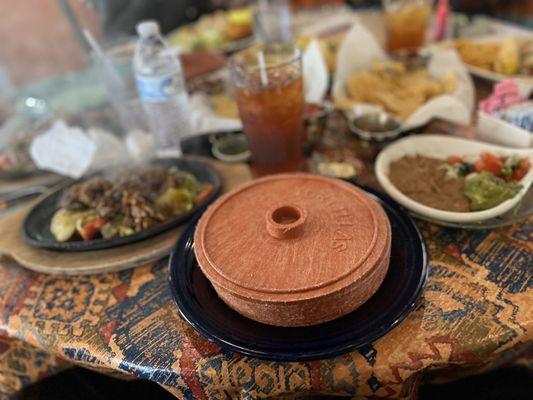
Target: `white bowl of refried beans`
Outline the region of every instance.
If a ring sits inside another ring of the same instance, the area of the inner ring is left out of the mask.
[[[523,186],[513,197],[491,208],[480,211],[470,211],[467,200],[458,188],[466,178],[446,179],[444,170],[438,166],[451,156],[474,158],[487,151],[502,157],[513,157],[527,158],[533,166],[533,149],[511,149],[499,146],[456,137],[432,134],[423,134],[402,139],[390,144],[378,155],[375,165],[376,176],[384,191],[396,201],[411,211],[423,217],[444,222],[465,223],[481,222],[501,215],[513,209],[527,192],[533,180],[533,168],[530,168],[527,174],[516,183]]]

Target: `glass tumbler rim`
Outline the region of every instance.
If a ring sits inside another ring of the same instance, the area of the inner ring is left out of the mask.
[[[265,65],[264,68],[267,72],[270,71],[281,69],[297,62],[301,62],[302,56],[302,51],[297,47],[290,43],[271,43],[267,44],[257,44],[240,51],[231,56],[228,62],[229,71],[233,74],[252,73],[256,72],[260,68],[257,64],[247,61],[246,56],[253,53],[263,52],[268,49],[281,52],[284,50],[290,50],[290,54],[287,54],[286,58],[270,65]]]

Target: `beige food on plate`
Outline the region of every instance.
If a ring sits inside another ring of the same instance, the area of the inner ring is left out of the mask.
[[[221,117],[233,119],[238,119],[239,115],[236,100],[230,95],[226,93],[221,93],[219,94],[215,94],[210,97],[211,103],[214,111],[216,115]]]
[[[533,71],[533,40],[529,39],[519,39],[514,37],[510,37],[499,41],[477,41],[465,38],[459,39],[454,42],[454,47],[458,52],[464,63],[480,68],[505,75],[530,75]]]
[[[168,39],[171,45],[178,46],[190,50],[213,50],[222,49],[226,46],[235,41],[251,37],[253,33],[253,17],[251,8],[246,7],[225,11],[218,11],[211,14],[203,15],[198,21],[181,27],[172,32],[168,35]]]
[[[466,39],[458,39],[454,45],[455,49],[459,52],[461,58],[465,63],[489,70],[493,69],[494,62],[497,56],[499,48],[499,44],[492,42],[485,42],[481,43]]]
[[[403,120],[407,119],[411,114],[432,98],[439,95],[453,93],[457,83],[454,73],[447,74],[440,79],[435,79],[429,76],[428,70],[424,68],[409,71],[402,62],[375,62],[370,69],[352,75],[347,78],[346,85],[347,97],[339,100],[337,105],[341,108],[347,108],[357,104],[374,104],[380,106],[386,111],[396,115]]]

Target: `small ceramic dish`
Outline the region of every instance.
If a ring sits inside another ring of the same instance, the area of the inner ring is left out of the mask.
[[[445,223],[471,223],[483,221],[500,216],[514,208],[521,200],[528,191],[533,179],[533,168],[520,181],[523,187],[518,194],[511,199],[505,201],[495,207],[483,211],[467,212],[454,212],[436,209],[420,203],[408,197],[393,185],[389,178],[389,168],[391,163],[405,156],[417,154],[444,160],[449,156],[477,156],[483,152],[491,152],[501,156],[507,156],[516,155],[520,157],[528,157],[533,164],[533,150],[512,149],[480,142],[442,135],[425,134],[417,136],[411,136],[392,143],[379,154],[375,163],[375,171],[378,181],[387,194],[399,203],[417,215],[436,221],[441,221]]]
[[[214,157],[224,162],[232,163],[247,162],[250,158],[251,154],[245,134],[240,133],[238,134],[229,134],[212,141],[212,152]]]
[[[374,141],[383,141],[395,138],[401,134],[402,122],[396,117],[383,111],[379,111],[366,111],[359,114],[351,113],[346,114],[347,119],[350,130],[362,139]]]

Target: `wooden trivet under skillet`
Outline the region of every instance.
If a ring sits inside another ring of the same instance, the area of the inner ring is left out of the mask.
[[[68,275],[86,275],[117,271],[136,267],[165,256],[169,254],[177,239],[187,223],[183,225],[151,238],[131,244],[109,249],[83,252],[61,252],[35,248],[27,244],[22,236],[21,227],[25,217],[35,203],[30,204],[0,219],[0,254],[9,255],[26,268],[47,274]],[[226,164],[205,159],[208,162],[212,163],[220,174],[223,182],[222,194],[252,179],[249,167],[245,164]]]

